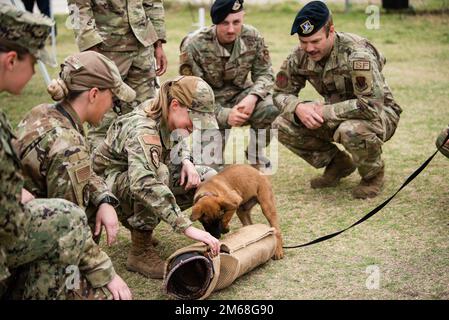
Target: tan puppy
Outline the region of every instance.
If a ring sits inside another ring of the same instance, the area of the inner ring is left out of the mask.
[[[248,165],[232,165],[200,185],[195,194],[192,210],[191,221],[199,220],[207,231],[217,238],[220,238],[221,234],[229,231],[229,223],[235,211],[244,226],[252,224],[250,212],[254,205],[259,203],[265,216],[272,227],[276,229],[277,244],[274,259],[279,259],[283,258],[282,240],[273,193],[269,179],[254,168]]]

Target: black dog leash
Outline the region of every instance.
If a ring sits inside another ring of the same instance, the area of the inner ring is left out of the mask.
[[[367,220],[378,212],[386,206],[399,192],[419,175],[428,165],[432,161],[435,156],[449,139],[449,134],[448,134],[441,145],[437,149],[420,167],[411,174],[401,186],[394,194],[371,211],[359,220],[350,226],[340,231],[318,238],[312,241],[308,242],[304,244],[292,246],[283,246],[284,249],[288,249],[304,247],[325,241],[334,237],[346,231]]]

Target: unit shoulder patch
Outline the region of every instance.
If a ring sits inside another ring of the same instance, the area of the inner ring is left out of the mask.
[[[156,169],[158,169],[160,165],[160,161],[162,153],[162,148],[160,138],[158,135],[145,134],[138,137],[141,146],[148,164],[152,165]]]
[[[288,85],[288,76],[286,72],[284,71],[279,71],[276,77],[276,86],[279,88],[283,89],[287,87]]]
[[[353,62],[353,66],[352,66],[354,71],[370,71],[371,69],[371,62],[367,60],[356,60],[354,61]]]
[[[91,169],[89,164],[86,164],[86,165],[80,168],[75,171],[75,175],[77,179],[78,183],[80,183],[84,182],[90,178],[91,174]]]
[[[88,198],[88,194],[85,193],[89,190],[84,187],[89,186],[89,180],[92,173],[90,163],[86,161],[84,161],[78,164],[67,168],[67,171],[70,179],[77,204],[85,209],[86,205],[85,204]]]
[[[181,75],[187,76],[191,76],[193,75],[193,71],[191,65],[189,64],[182,64],[179,69],[180,76]]]
[[[159,168],[160,164],[160,148],[156,147],[151,147],[150,150],[151,161],[153,165],[157,168]]]
[[[355,79],[356,79],[355,84],[356,89],[358,92],[362,92],[366,90],[368,87],[368,86],[367,82],[366,77],[362,76],[356,76]]]

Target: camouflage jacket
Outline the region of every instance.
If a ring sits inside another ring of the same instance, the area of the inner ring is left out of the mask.
[[[244,90],[251,87],[249,94],[254,94],[263,99],[269,94],[273,87],[274,77],[271,60],[268,49],[261,34],[252,26],[244,25],[240,36],[236,39],[231,53],[218,42],[216,34],[216,27],[212,26],[188,36],[181,45],[180,64],[180,74],[198,76],[205,80],[214,90],[216,101],[216,112],[218,124],[226,124],[230,112],[230,108],[223,108],[220,104],[220,100],[229,101]],[[247,77],[251,72],[251,80]]]
[[[144,109],[151,104],[154,100],[147,100],[132,112],[117,119],[108,131],[105,141],[96,148],[93,157],[93,167],[96,173],[104,177],[108,185],[112,188],[118,175],[127,172],[130,190],[135,200],[140,202],[146,206],[152,208],[152,212],[166,222],[176,231],[181,233],[191,224],[191,220],[184,216],[176,202],[175,197],[168,186],[168,178],[169,174],[167,165],[176,152],[180,163],[184,159],[191,157],[187,148],[171,141],[169,132],[164,123],[150,119]]]
[[[91,160],[87,143],[83,133],[83,126],[78,116],[71,106],[63,104],[50,105],[42,104],[32,109],[19,124],[17,130],[17,139],[14,144],[22,165],[25,178],[25,188],[40,198],[63,198],[72,202],[85,209],[91,205],[95,210],[102,199],[108,196],[118,201],[109,189],[103,179],[96,175],[91,168]]]
[[[302,101],[298,96],[299,92],[306,86],[306,80],[310,82],[320,95],[324,97],[325,101],[323,116],[326,121],[338,121],[352,119],[361,119],[370,120],[378,117],[380,112],[387,106],[398,115],[403,111],[394,101],[392,93],[381,72],[386,61],[382,55],[368,40],[353,34],[345,33],[336,33],[334,45],[329,57],[325,62],[324,66],[309,59],[306,52],[299,47],[292,52],[283,63],[281,68],[276,77],[274,92],[274,103],[282,112],[294,112],[298,103]]]
[[[68,0],[72,22],[76,37],[76,41],[80,51],[86,50],[93,46],[101,44],[100,48],[105,51],[129,51],[136,50],[139,44],[146,47],[151,45],[158,40],[166,41],[163,0],[128,0],[124,1],[108,0]]]
[[[0,282],[10,276],[7,262],[6,249],[18,240],[26,240],[27,237],[24,231],[30,220],[30,218],[20,203],[21,199],[21,192],[23,185],[23,179],[20,172],[20,163],[15,153],[11,144],[11,139],[15,137],[12,132],[11,127],[4,113],[0,110]]]

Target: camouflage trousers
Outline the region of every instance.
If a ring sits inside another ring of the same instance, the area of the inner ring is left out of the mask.
[[[128,173],[124,172],[116,178],[112,191],[117,196],[120,201],[120,205],[117,211],[121,222],[127,229],[150,230],[154,230],[161,220],[161,217],[149,207],[142,203],[135,201],[133,195],[131,194]],[[187,191],[180,185],[180,181],[181,165],[175,165],[169,164],[166,173],[159,174],[159,179],[168,187],[175,197],[177,204],[181,210],[185,210],[191,207],[196,189],[191,189]],[[206,166],[194,165],[202,181],[216,174],[215,170]]]
[[[248,158],[257,162],[262,150],[270,144],[271,138],[270,131],[272,123],[276,118],[280,112],[273,102],[272,95],[268,95],[264,100],[260,100],[257,104],[246,125],[249,125],[252,130],[250,130],[250,136],[248,149],[249,153]],[[218,96],[215,102],[225,108],[232,108],[247,96],[252,89],[248,88],[231,99],[226,99],[223,97]],[[227,140],[229,136],[225,134],[226,129],[231,129],[230,125],[226,123],[219,123],[220,132],[222,139],[222,154],[223,154]],[[263,138],[263,142],[259,140]]]
[[[90,232],[87,226],[86,216],[83,210],[72,203],[61,199],[37,199],[30,202],[25,206],[25,210],[30,213],[31,219],[26,231],[27,240],[17,242],[11,247],[7,249],[8,263],[13,275],[8,281],[7,298],[24,299],[66,299],[66,281],[71,274],[67,271],[70,266],[77,267],[84,251],[85,246],[90,237]]]
[[[449,132],[449,126],[442,130],[442,131],[439,135],[436,140],[436,145],[438,149],[443,143]],[[448,158],[449,158],[449,146],[447,141],[446,143],[440,150],[441,153]]]
[[[122,78],[126,84],[136,91],[136,99],[130,103],[119,101],[114,101],[114,109],[107,112],[104,117],[100,125],[96,127],[89,126],[88,140],[93,148],[99,145],[105,138],[108,129],[117,116],[123,114],[127,114],[144,101],[155,97],[155,82],[156,78],[154,52],[153,46],[148,47],[141,47],[135,51],[101,51],[102,54],[114,61],[118,68]]]
[[[313,130],[307,128],[301,123],[296,121],[293,113],[285,113],[278,117],[273,124],[273,129],[278,129],[278,140],[289,149],[314,167],[319,168],[327,166],[339,150],[334,142],[342,144],[345,148],[352,156],[353,160],[357,167],[360,175],[364,178],[369,178],[375,176],[378,172],[384,168],[384,163],[381,157],[383,143],[389,140],[393,135],[395,131],[400,117],[389,107],[384,107],[384,111],[378,119],[370,120],[360,120],[356,119],[341,121],[329,121],[324,123],[320,128]]]

